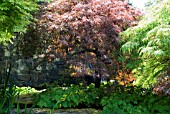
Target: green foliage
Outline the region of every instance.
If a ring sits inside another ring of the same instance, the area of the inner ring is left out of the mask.
[[[166,114],[170,113],[170,108],[169,103],[170,99],[166,98],[167,97],[163,97],[157,96],[152,94],[150,90],[143,89],[131,87],[132,88],[125,88],[128,90],[121,92],[123,91],[119,92],[113,93],[108,97],[109,96],[104,97],[101,101],[101,106],[102,104],[103,108],[102,114],[108,114],[112,113],[119,114],[148,114],[150,113],[155,114],[159,113],[160,114]]]
[[[170,33],[170,11],[169,13],[170,8],[170,4],[169,0],[164,0],[158,5],[156,5],[150,9],[143,19],[141,20],[137,26],[130,28],[121,34],[123,38],[122,42],[123,44],[122,48],[122,52],[126,55],[129,53],[130,57],[129,55],[130,60],[129,63],[131,63],[130,66],[133,70],[133,73],[136,75],[137,79],[135,83],[136,84],[141,85],[144,87],[148,87],[150,83],[151,84],[155,83],[156,82],[156,78],[162,73],[166,72],[169,68],[170,62]]]
[[[54,108],[52,109],[65,108],[78,107],[80,104],[85,106],[88,107],[92,106],[94,104],[99,104],[99,95],[98,97],[99,90],[94,87],[96,86],[92,85],[88,86],[89,87],[85,87],[74,85],[70,86],[72,87],[61,88],[59,87],[49,89],[40,95],[40,99],[37,105],[42,108],[43,107]]]
[[[28,87],[18,87],[16,86],[15,90],[17,94],[21,95],[24,94],[35,93],[40,92],[34,88]]]
[[[170,99],[166,97],[153,94],[151,90],[147,89],[143,89],[139,87],[132,87],[130,86],[126,87],[119,85],[115,85],[111,83],[105,85],[103,85],[99,88],[96,88],[92,85],[86,87],[74,85],[70,86],[72,87],[62,88],[58,87],[49,89],[46,91],[40,94],[40,98],[39,101],[37,105],[42,108],[43,107],[54,109],[65,108],[72,108],[93,107],[97,107],[103,109],[102,114],[109,114],[113,113],[117,114],[147,114],[151,113],[158,114],[156,113],[166,114],[170,113],[170,107],[169,105]]]
[[[30,20],[33,19],[31,12],[35,11],[37,9],[37,5],[31,0],[1,0],[0,5],[0,43],[5,43],[6,41],[10,41],[10,38],[14,37],[14,32],[24,32],[26,29],[28,24],[30,24]]]
[[[4,71],[5,71],[3,75],[2,76],[0,73],[0,113],[8,113],[13,107],[16,93],[15,89],[16,89],[14,84],[13,81],[9,81],[11,70],[11,63],[10,65],[7,61],[5,67]],[[5,79],[6,80],[2,80],[2,78],[4,75]]]
[[[4,114],[4,113],[6,114],[10,112],[12,110],[13,110],[15,104],[17,103],[17,110],[19,113],[20,107],[19,108],[20,104],[19,106],[20,101],[19,98],[21,97],[22,100],[22,96],[20,95],[24,95],[24,97],[29,96],[29,98],[32,97],[36,97],[36,93],[41,92],[34,89],[35,88],[27,87],[19,87],[15,86],[13,81],[9,80],[10,76],[11,66],[7,64],[6,68],[5,69],[6,71],[4,75],[5,75],[4,77],[6,77],[4,81],[2,80],[0,80],[0,108],[0,114]],[[28,101],[24,101],[25,104]],[[36,102],[36,99],[33,101]],[[18,112],[17,114],[19,114]],[[1,79],[2,77],[0,78]]]

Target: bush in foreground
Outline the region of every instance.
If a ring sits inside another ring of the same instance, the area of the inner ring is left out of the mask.
[[[134,114],[139,113],[137,114],[155,113],[153,114],[160,113],[166,114],[170,113],[170,107],[169,105],[170,99],[165,96],[160,96],[156,95],[151,92],[153,90],[143,89],[142,89],[138,87],[125,87],[120,85],[114,86],[111,84],[107,84],[109,85],[103,85],[99,88],[95,88],[95,87],[96,86],[92,85],[86,87],[75,85],[70,86],[72,87],[62,88],[58,87],[49,89],[46,91],[40,94],[40,98],[38,103],[37,105],[42,108],[43,107],[54,109],[65,108],[88,108],[86,107],[94,108],[98,108],[102,110],[102,114],[114,113],[127,114]]]

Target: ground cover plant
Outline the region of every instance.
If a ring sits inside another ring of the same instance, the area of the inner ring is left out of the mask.
[[[91,107],[100,109],[102,114],[118,113],[123,114],[137,114],[135,113],[141,114],[152,113],[156,114],[160,113],[162,114],[166,114],[170,113],[170,107],[169,105],[170,99],[165,96],[159,96],[155,94],[152,93],[152,90],[146,89],[141,89],[140,87],[136,87],[132,86],[125,87],[121,85],[115,85],[112,83],[104,85],[103,85],[99,88],[95,88],[94,84],[84,87],[80,85],[72,85],[71,87],[63,88],[59,87],[47,89],[48,90],[40,94],[39,101],[37,105],[41,107],[41,108],[44,107],[52,109],[53,112],[55,110],[53,109],[68,108],[84,108]]]
[[[44,92],[40,95],[40,99],[37,105],[41,107],[46,107],[54,109],[63,108],[71,108],[80,106],[80,107],[84,106],[85,107],[92,107],[96,102],[96,107],[99,103],[99,99],[100,99],[98,95],[99,93],[99,89],[95,89],[95,88],[94,84],[91,85],[86,87],[75,85],[70,86],[72,87],[64,87],[66,88],[61,87],[51,88]]]

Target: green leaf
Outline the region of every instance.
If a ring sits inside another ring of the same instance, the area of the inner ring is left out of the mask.
[[[67,101],[63,101],[65,102],[62,102],[62,106],[66,108],[69,107]]]

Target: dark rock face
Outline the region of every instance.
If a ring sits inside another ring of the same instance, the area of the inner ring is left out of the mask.
[[[0,45],[0,78],[2,81],[0,80],[0,85],[4,83],[5,77],[6,63],[11,64],[12,68],[10,74],[10,79],[9,77],[10,82],[11,82],[18,86],[28,86],[33,87],[37,89],[41,89],[46,88],[46,86],[50,83],[55,83],[61,86],[68,86],[71,84],[79,84],[80,82],[85,83],[85,80],[88,84],[89,85],[95,81],[93,76],[79,77],[71,77],[69,73],[67,72],[68,68],[68,67],[65,62],[58,58],[54,59],[52,62],[48,62],[45,60],[43,60],[43,57],[37,58],[39,57],[23,57],[20,53],[19,55],[16,48],[15,47],[17,46],[6,46]]]
[[[3,57],[5,56],[3,56],[5,53],[4,48],[1,46],[0,47],[0,61],[3,61]]]
[[[33,57],[23,57],[21,53],[20,55],[16,48],[18,46],[14,46],[10,44],[7,46],[0,45],[0,85],[4,83],[5,75],[6,63],[11,64],[12,68],[10,74],[10,82],[13,82],[15,85],[20,86],[28,86],[33,87],[39,89],[45,88],[47,84],[55,82],[56,84],[56,81],[58,85],[63,85],[64,83],[66,87],[67,86],[70,84],[78,84],[81,82],[86,83],[87,81],[87,85],[91,85],[89,84],[94,83],[96,88],[100,87],[101,77],[102,76],[98,73],[94,76],[90,76],[88,75],[80,77],[68,77],[71,75],[67,73],[68,66],[66,66],[65,62],[58,58],[54,59],[52,63],[51,61],[50,63],[45,60],[43,60],[43,57],[39,57],[39,59],[36,55]],[[64,76],[63,74],[64,72]],[[1,80],[2,78],[2,82]]]
[[[0,76],[2,79],[1,84],[4,83],[5,75],[6,63],[7,63],[12,65],[12,69],[10,73],[10,80],[12,80],[16,86],[26,86],[37,87],[46,83],[48,83],[53,82],[57,80],[61,77],[60,72],[61,70],[65,69],[65,63],[61,61],[58,59],[54,60],[54,62],[49,63],[44,61],[40,62],[42,58],[21,58],[23,57],[16,54],[17,53],[15,48],[9,49],[8,47],[1,45],[0,46]]]

